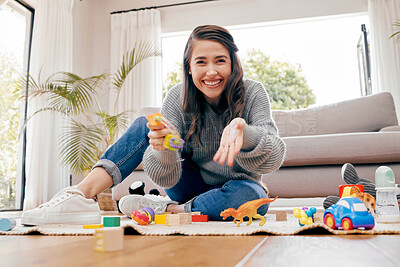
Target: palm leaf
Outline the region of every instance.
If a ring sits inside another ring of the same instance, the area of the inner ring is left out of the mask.
[[[125,111],[115,115],[111,115],[104,112],[99,113],[95,113],[102,119],[102,123],[109,135],[110,140],[108,140],[109,145],[110,144],[114,143],[116,136],[116,135],[119,131],[123,131],[127,129],[129,125],[128,114],[132,111]]]
[[[48,97],[50,107],[61,111],[65,114],[76,115],[83,112],[91,107],[97,100],[98,95],[97,90],[109,74],[103,74],[86,78],[82,78],[72,73],[66,72],[57,72],[49,77],[45,82],[37,82],[28,73],[28,77],[21,79],[20,84],[21,88],[28,86],[29,89],[27,97],[37,97],[45,95]]]
[[[394,38],[396,38],[397,41],[400,41],[400,30],[396,32],[389,37],[389,39]],[[400,27],[400,20],[399,20],[395,22],[394,25],[394,26],[399,27]]]
[[[70,128],[59,136],[60,146],[60,157],[64,165],[69,166],[74,173],[81,173],[91,168],[100,157],[102,151],[100,148],[105,134],[103,130],[92,126],[88,127],[76,121],[72,120]]]
[[[112,83],[116,90],[120,91],[124,83],[132,69],[141,62],[148,58],[156,56],[161,56],[161,50],[160,45],[149,42],[144,42],[134,46],[136,47],[131,50],[131,51],[126,53],[123,57],[121,65],[114,76]]]

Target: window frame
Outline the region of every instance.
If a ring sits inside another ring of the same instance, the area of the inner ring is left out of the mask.
[[[13,8],[17,9],[24,9],[28,15],[30,11],[30,19],[26,14],[27,20],[25,36],[25,42],[23,63],[22,68],[23,68],[22,73],[29,74],[30,70],[31,51],[32,45],[33,29],[34,23],[35,9],[29,5],[25,2],[20,0],[13,0],[5,4]],[[15,205],[15,209],[4,209],[0,210],[0,212],[20,211],[23,210],[24,199],[25,195],[26,173],[25,169],[26,165],[26,127],[24,127],[21,136],[22,147],[21,152],[18,156],[18,161],[21,165],[21,169],[20,172],[17,172],[16,190],[18,187],[20,192],[16,191]],[[27,119],[28,102],[26,98],[21,111],[23,113],[21,117],[23,120],[24,125]],[[26,86],[24,94],[25,96],[28,92],[28,86]],[[26,76],[28,80],[28,75],[26,75]]]

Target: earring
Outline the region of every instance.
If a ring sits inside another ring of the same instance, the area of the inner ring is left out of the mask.
[[[190,70],[189,73],[190,76],[192,74]]]

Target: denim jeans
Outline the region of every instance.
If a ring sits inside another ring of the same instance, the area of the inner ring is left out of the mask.
[[[210,220],[223,220],[220,216],[220,212],[228,208],[233,208],[237,209],[240,205],[248,201],[260,198],[266,198],[267,194],[261,185],[253,181],[247,180],[232,180],[220,185],[207,185],[202,178],[198,167],[194,162],[189,159],[182,160],[182,174],[177,184],[165,191],[172,200],[184,205],[185,212],[200,211],[208,215]],[[139,117],[127,130],[105,153],[101,159],[97,162],[93,168],[102,167],[112,176],[114,185],[118,184],[131,174],[141,162],[145,151],[149,144],[149,140],[148,136],[149,130],[146,125],[147,121],[145,117]],[[269,205],[265,204],[258,209],[258,214],[263,215],[267,212]],[[234,218],[230,217],[227,219],[231,220]]]

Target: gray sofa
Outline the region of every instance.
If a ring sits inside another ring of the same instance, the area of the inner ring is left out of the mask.
[[[389,166],[394,170],[396,177],[396,183],[400,183],[400,129],[395,110],[393,99],[390,93],[385,92],[373,95],[327,105],[304,109],[288,111],[276,110],[272,112],[280,134],[287,146],[287,152],[282,168],[272,173],[263,175],[262,179],[267,184],[272,197],[277,195],[281,198],[294,198],[325,197],[329,195],[338,195],[338,186],[343,183],[341,179],[341,166],[347,162],[352,163],[361,177],[374,181],[375,170],[382,165]],[[113,188],[113,199],[118,200],[128,193],[128,188],[131,183],[139,180],[146,183],[146,192],[153,188],[158,188],[163,194],[164,191],[151,182],[139,166],[131,175],[120,184]],[[141,111],[144,116],[160,110],[157,108],[146,108]]]

